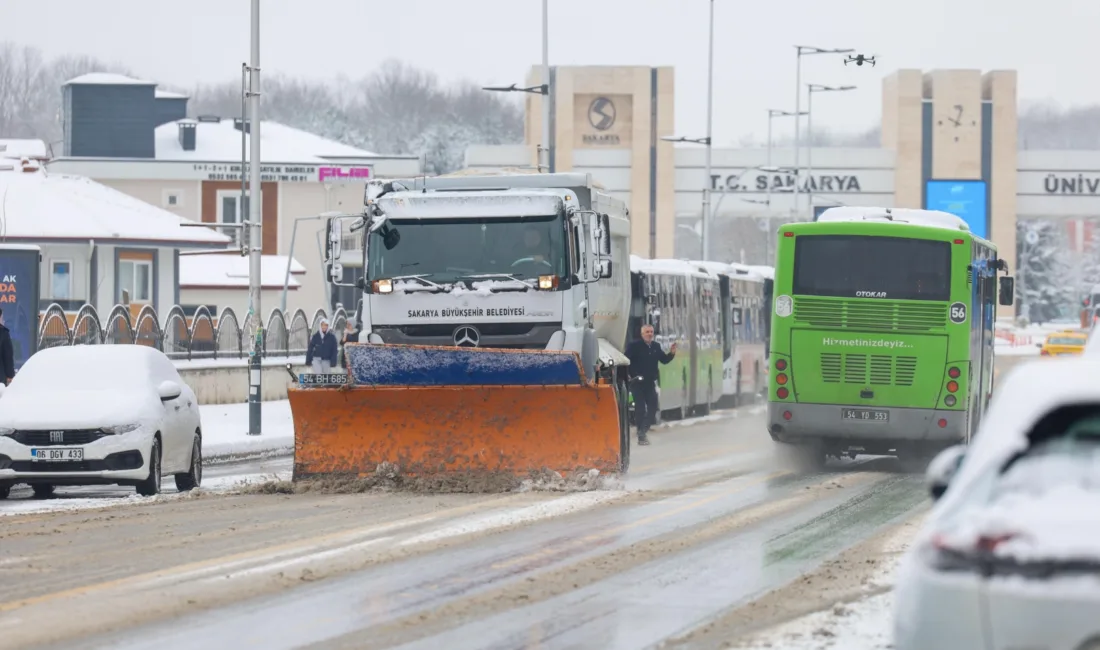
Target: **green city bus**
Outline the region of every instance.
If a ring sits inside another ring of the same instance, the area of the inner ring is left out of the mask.
[[[776,255],[769,377],[768,429],[774,441],[792,446],[810,463],[821,465],[829,458],[867,454],[924,459],[946,446],[970,441],[992,394],[995,304],[1013,304],[1014,279],[1002,276],[998,292],[997,273],[1008,269],[993,243],[971,233],[965,221],[947,212],[846,206],[825,211],[817,221],[789,224],[779,229]]]

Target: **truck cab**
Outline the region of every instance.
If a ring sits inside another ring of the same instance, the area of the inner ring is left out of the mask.
[[[578,351],[586,372],[597,373],[600,367],[627,363],[621,352],[625,344],[629,304],[629,222],[625,204],[596,188],[587,173],[500,176],[444,177],[369,182],[365,190],[363,215],[333,217],[328,220],[326,262],[332,282],[338,286],[354,285],[362,296],[360,341],[383,344]],[[350,283],[344,265],[361,268]]]

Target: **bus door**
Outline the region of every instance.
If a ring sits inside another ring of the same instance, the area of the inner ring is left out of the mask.
[[[686,332],[688,336],[689,353],[689,363],[687,369],[686,400],[684,405],[685,411],[698,403],[697,394],[697,378],[699,365],[698,356],[701,335],[700,302],[700,294],[703,288],[703,284],[698,278],[690,277],[677,277],[681,303],[686,319]]]

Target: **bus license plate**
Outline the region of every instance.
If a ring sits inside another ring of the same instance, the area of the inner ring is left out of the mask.
[[[31,455],[34,461],[52,461],[56,462],[63,461],[83,461],[83,448],[47,448],[45,449],[31,449]]]
[[[873,422],[889,422],[889,412],[884,410],[852,409],[843,409],[843,414],[842,416],[844,420],[864,421]]]

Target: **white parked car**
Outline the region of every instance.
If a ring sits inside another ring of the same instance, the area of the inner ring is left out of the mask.
[[[149,496],[159,493],[163,474],[174,475],[177,488],[184,492],[200,485],[202,476],[202,445],[200,411],[193,391],[183,382],[173,363],[161,352],[145,345],[101,345],[58,346],[34,353],[0,396],[0,499],[7,498],[14,483],[30,483],[37,497],[49,496],[56,485],[120,484],[136,486],[138,494]]]
[[[1100,650],[1100,360],[1073,356],[1028,363],[1014,368],[999,388],[970,446],[946,449],[930,463],[927,473],[928,486],[937,501],[899,569],[895,591],[894,646],[897,650],[989,649]]]

